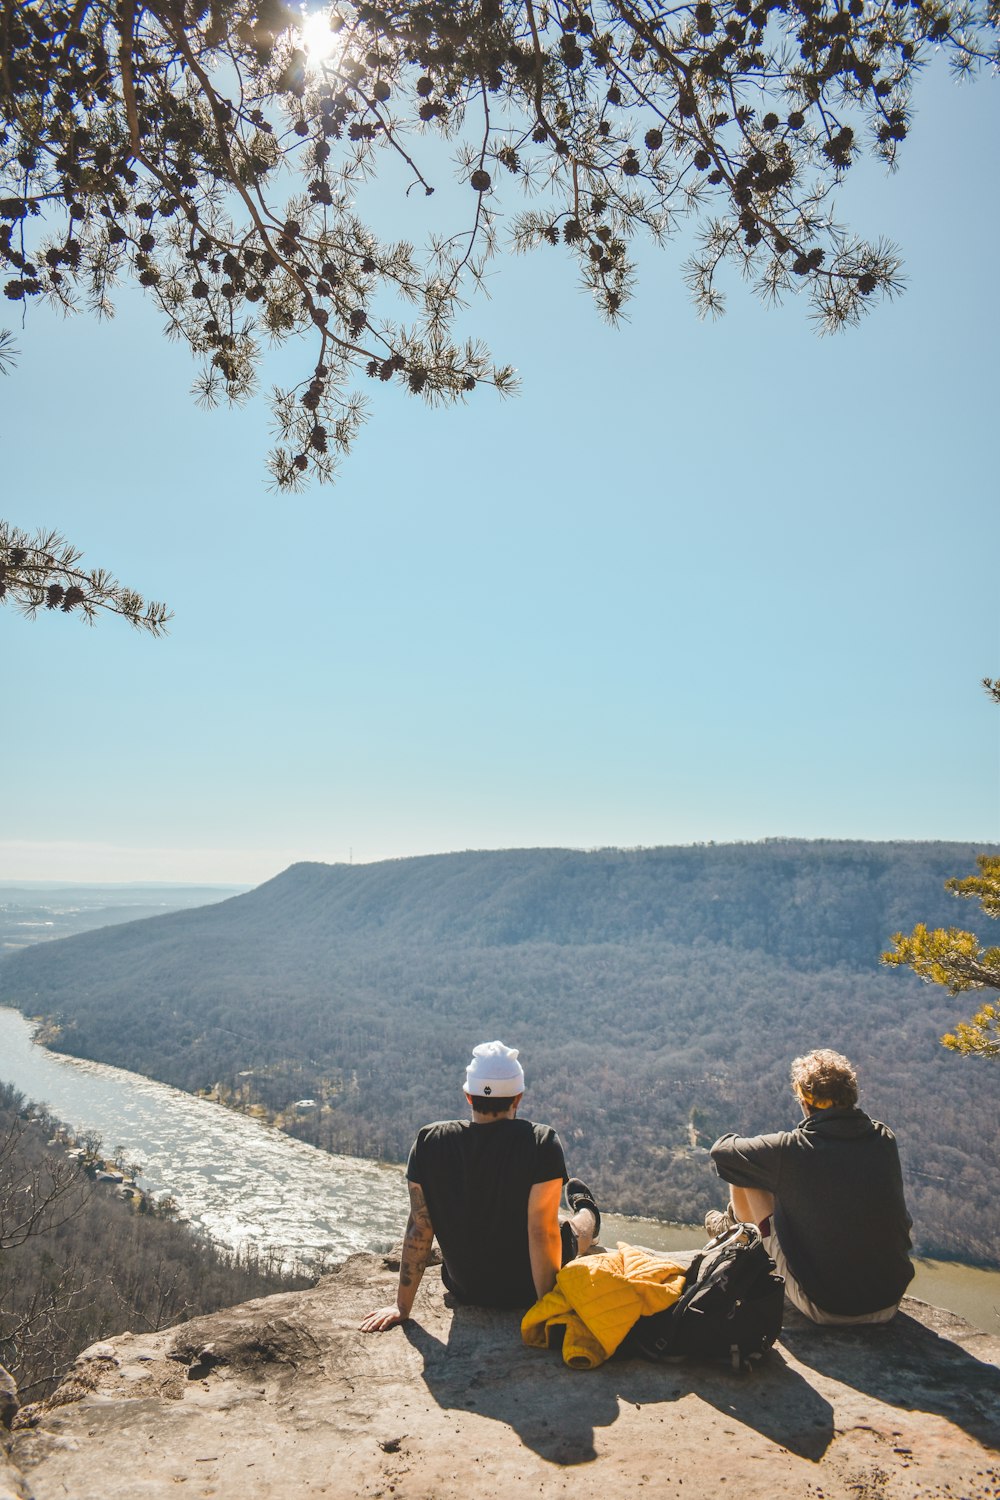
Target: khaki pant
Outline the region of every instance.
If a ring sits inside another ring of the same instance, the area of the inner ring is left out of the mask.
[[[764,1244],[775,1263],[777,1272],[785,1279],[785,1294],[795,1307],[811,1320],[819,1325],[854,1325],[886,1323],[894,1317],[898,1310],[898,1304],[868,1314],[842,1315],[827,1312],[817,1306],[800,1287],[789,1268],[777,1235],[773,1228],[773,1219],[770,1233],[764,1236]]]

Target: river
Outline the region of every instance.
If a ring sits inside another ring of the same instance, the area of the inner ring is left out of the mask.
[[[352,1252],[382,1248],[401,1236],[407,1206],[401,1167],[325,1153],[234,1111],[116,1067],[63,1056],[33,1044],[31,1025],[19,1012],[0,1006],[0,1077],[78,1131],[99,1133],[108,1152],[121,1148],[126,1160],[142,1162],[141,1186],[155,1194],[170,1193],[185,1218],[213,1240],[234,1247],[247,1243],[299,1263],[337,1262]],[[910,1292],[918,1298],[953,1310],[984,1331],[1000,1333],[1000,1272],[920,1259]],[[696,1249],[705,1239],[701,1228],[607,1215],[601,1237],[609,1244],[620,1238],[662,1250]]]
[[[31,1042],[32,1027],[19,1012],[0,1006],[0,1077],[78,1132],[97,1132],[108,1154],[121,1148],[126,1161],[142,1163],[140,1186],[157,1195],[168,1193],[177,1203],[181,1214],[213,1240],[234,1247],[251,1241],[258,1249],[306,1264],[342,1260],[347,1254],[384,1246],[401,1236],[405,1213],[405,1195],[400,1167],[325,1153],[225,1107],[118,1068],[59,1055]]]

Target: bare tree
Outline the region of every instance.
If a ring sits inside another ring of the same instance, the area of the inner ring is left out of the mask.
[[[59,1227],[81,1212],[89,1185],[77,1162],[51,1152],[27,1153],[22,1149],[25,1132],[31,1129],[37,1117],[15,1114],[0,1134],[0,1255],[20,1246],[31,1237]]]

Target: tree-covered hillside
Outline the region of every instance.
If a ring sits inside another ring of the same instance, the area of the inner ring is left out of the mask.
[[[237,1253],[196,1236],[165,1204],[143,1199],[128,1203],[94,1180],[101,1143],[91,1137],[84,1162],[69,1159],[61,1146],[46,1142],[59,1123],[0,1080],[0,1365],[13,1375],[22,1404],[48,1396],[82,1350],[94,1342],[125,1331],[151,1331],[252,1298],[311,1284],[310,1279],[258,1257],[251,1247]]]
[[[472,1044],[497,1034],[522,1049],[528,1077],[527,1113],[556,1123],[568,1145],[572,1169],[592,1177],[608,1204],[622,1210],[691,1220],[723,1196],[702,1149],[722,1129],[778,1128],[796,1118],[786,1081],[789,1058],[814,1045],[836,1046],[858,1061],[866,1106],[899,1133],[919,1242],[926,1251],[996,1261],[1000,1214],[992,1184],[999,1076],[989,1065],[944,1054],[936,1039],[953,1019],[954,1003],[910,977],[879,970],[878,957],[890,935],[919,919],[947,925],[956,909],[942,882],[972,863],[981,846],[772,841],[761,844],[581,853],[562,850],[475,852],[361,866],[298,865],[248,894],[217,905],[91,933],[24,952],[0,964],[0,1000],[58,1024],[57,1046],[193,1089],[220,1086],[224,1097],[263,1105],[297,1133],[332,1149],[403,1158],[417,1125],[461,1110],[460,1078]],[[302,1094],[318,1098],[321,1109],[302,1118],[282,1114]]]

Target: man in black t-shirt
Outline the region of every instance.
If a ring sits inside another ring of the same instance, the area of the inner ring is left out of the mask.
[[[552,1289],[559,1266],[591,1249],[601,1218],[590,1192],[578,1179],[567,1179],[563,1150],[554,1129],[516,1118],[525,1078],[516,1051],[497,1041],[476,1046],[465,1078],[465,1093],[473,1119],[438,1122],[424,1127],[417,1136],[406,1167],[411,1208],[403,1243],[396,1302],[371,1313],[360,1325],[364,1331],[381,1331],[407,1320],[436,1234],[442,1254],[444,1284],[460,1301],[495,1307],[525,1308]],[[572,1215],[560,1222],[559,1206],[564,1182]]]
[[[813,1322],[823,1324],[881,1323],[891,1320],[914,1273],[909,1256],[911,1222],[906,1208],[898,1149],[892,1131],[859,1109],[856,1071],[844,1056],[823,1048],[792,1061],[792,1089],[805,1115],[794,1130],[754,1137],[722,1136],[710,1151],[718,1174],[731,1185],[730,1209],[706,1216],[706,1229],[713,1234],[734,1220],[759,1222],[790,1301]]]

